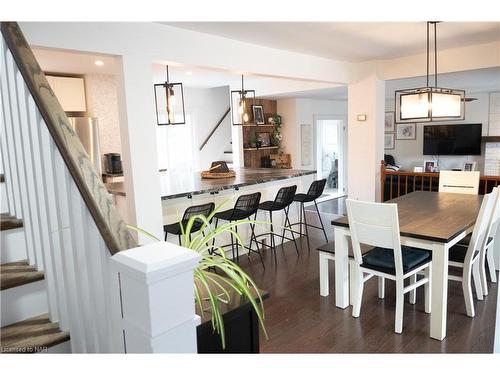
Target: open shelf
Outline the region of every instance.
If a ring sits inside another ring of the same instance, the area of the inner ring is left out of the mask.
[[[253,148],[245,148],[242,150],[246,151],[250,151],[265,150],[274,149],[278,149],[278,146],[263,146],[265,147]]]
[[[241,126],[245,127],[274,127],[277,125],[273,124],[245,124]]]

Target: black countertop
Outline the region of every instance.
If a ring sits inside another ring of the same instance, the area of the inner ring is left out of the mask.
[[[242,168],[240,169],[235,169],[236,177],[232,178],[218,179],[205,179],[201,178],[200,172],[190,173],[168,172],[160,173],[161,179],[161,195],[162,199],[170,199],[208,193],[226,190],[246,186],[293,178],[308,175],[315,174],[316,170],[302,170],[288,169],[266,168]]]
[[[236,177],[232,178],[218,179],[205,179],[201,178],[200,172],[191,173],[179,172],[160,172],[161,190],[161,197],[163,200],[221,191],[252,185],[315,174],[316,170],[277,169],[278,168],[243,168],[239,169],[235,169]],[[110,193],[112,194],[125,196],[124,182],[116,182],[114,183],[106,183],[105,185]]]

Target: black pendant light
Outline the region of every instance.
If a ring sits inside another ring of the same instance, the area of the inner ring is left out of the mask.
[[[437,21],[427,22],[427,62],[426,87],[399,90],[395,91],[395,111],[397,123],[420,122],[447,121],[452,120],[463,120],[465,117],[465,91],[461,90],[438,87],[437,78]],[[430,59],[429,55],[430,45],[430,30],[433,29],[434,35],[434,85],[430,85],[429,76]]]
[[[185,112],[182,83],[171,83],[169,80],[169,68],[167,64],[166,69],[166,82],[161,84],[154,84],[156,109],[157,124],[161,126],[164,125],[176,125],[185,124]]]
[[[244,77],[242,74],[241,79],[241,90],[237,90],[231,91],[231,103],[232,121],[233,125],[244,125],[249,123],[250,116],[251,112],[251,107],[255,100],[255,90],[246,90],[244,86]]]

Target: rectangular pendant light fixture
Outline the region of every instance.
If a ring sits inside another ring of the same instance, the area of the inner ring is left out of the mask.
[[[397,123],[442,121],[461,120],[465,120],[465,91],[461,90],[437,87],[437,45],[436,26],[437,22],[427,22],[427,87],[398,90],[395,91],[395,110]],[[429,86],[429,29],[432,24],[434,28],[434,86]]]
[[[255,90],[246,90],[244,87],[244,78],[242,74],[241,78],[242,82],[241,90],[235,90],[231,91],[231,101],[232,125],[239,126],[251,123],[249,119],[253,118],[252,111],[252,106],[255,102]]]
[[[170,125],[178,125],[185,124],[185,112],[183,92],[183,87],[182,83],[173,83],[169,82],[169,75],[168,66],[166,68],[167,76],[166,82],[161,84],[154,84],[155,98],[157,123],[159,126]]]

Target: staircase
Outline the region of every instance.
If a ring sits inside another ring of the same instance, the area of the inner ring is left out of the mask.
[[[0,353],[33,353],[37,352],[60,353],[67,353],[71,352],[69,333],[60,331],[58,322],[52,323],[48,317],[47,292],[43,272],[30,265],[26,258],[24,228],[23,221],[4,212],[8,206],[7,198],[5,194],[6,187],[3,173],[0,179],[0,188],[2,192],[0,223],[1,240],[0,275],[1,320],[0,339]]]
[[[124,352],[123,334],[109,321],[120,315],[118,277],[109,267],[111,256],[119,251],[137,246],[117,212],[90,160],[53,93],[18,25],[12,22],[2,22],[0,44],[0,140],[1,160],[0,195],[1,199],[0,234],[1,247],[0,266],[1,327],[0,332],[0,353],[71,352]]]
[[[0,213],[0,288],[1,310],[0,353],[153,353],[196,353],[196,325],[199,319],[195,314],[193,272],[200,259],[198,253],[164,242],[139,246],[118,213],[113,201],[49,85],[17,23],[0,21]]]

